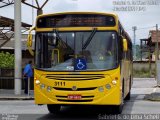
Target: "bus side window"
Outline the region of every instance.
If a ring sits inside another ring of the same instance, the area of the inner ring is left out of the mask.
[[[119,36],[119,53],[118,54],[119,60],[122,60],[124,55],[122,54],[124,54],[123,51],[123,40],[122,36]]]

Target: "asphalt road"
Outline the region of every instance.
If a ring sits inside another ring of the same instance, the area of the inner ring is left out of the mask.
[[[123,110],[122,115],[118,116],[112,115],[112,110],[107,108],[106,106],[104,107],[87,106],[69,107],[63,107],[61,114],[57,115],[55,115],[49,114],[46,105],[40,106],[35,105],[33,100],[15,101],[17,100],[1,101],[0,102],[0,115],[1,113],[0,119],[5,120],[8,118],[12,119],[15,118],[15,120],[51,120],[49,119],[58,120],[83,120],[90,119],[95,120],[100,119],[98,120],[107,119],[113,120],[118,119],[135,119],[133,120],[142,119],[149,119],[149,120],[153,119],[157,120],[160,119],[160,102],[156,102],[148,101],[143,99],[145,95],[149,94],[155,90],[154,86],[155,86],[156,82],[154,80],[148,79],[141,80],[137,79],[135,79],[131,94],[131,100],[125,102],[125,104]]]

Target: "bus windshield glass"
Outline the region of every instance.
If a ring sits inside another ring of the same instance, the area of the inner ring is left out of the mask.
[[[56,71],[89,71],[106,70],[113,69],[117,67],[118,65],[118,56],[117,33],[113,31],[100,31],[92,30],[94,31],[90,31],[60,32],[56,31],[50,32],[45,32],[37,33],[36,38],[36,46],[35,55],[36,53],[35,60],[36,68],[43,69],[41,70]]]

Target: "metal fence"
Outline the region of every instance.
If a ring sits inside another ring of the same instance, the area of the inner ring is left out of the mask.
[[[10,68],[1,69],[0,67],[0,89],[14,89],[14,69],[8,69]],[[30,83],[30,90],[33,90],[33,78],[31,78]],[[21,84],[22,82],[22,89],[24,89],[24,81],[23,78]]]

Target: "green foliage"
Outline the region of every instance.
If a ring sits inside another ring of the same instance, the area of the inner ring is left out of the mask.
[[[13,68],[14,66],[14,54],[10,54],[9,52],[3,53],[5,52],[1,52],[0,55],[0,68]]]
[[[143,69],[139,70],[133,69],[133,77],[142,78],[144,78],[155,77],[155,70],[152,70],[150,74],[150,72],[149,69],[141,68]]]
[[[141,58],[141,50],[140,45],[133,45],[133,56],[134,60],[140,60]],[[135,54],[135,52],[136,52],[136,53]]]

